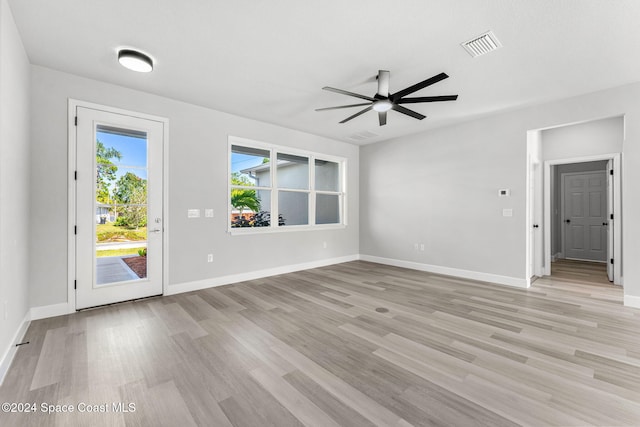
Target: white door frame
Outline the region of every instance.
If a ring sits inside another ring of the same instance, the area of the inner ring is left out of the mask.
[[[526,284],[528,288],[531,284],[533,276],[541,276],[544,274],[543,265],[543,252],[542,231],[545,227],[543,222],[542,199],[542,178],[541,157],[542,151],[540,130],[531,130],[527,132],[527,153],[526,176],[526,218],[525,222],[526,230],[525,242],[526,261],[525,268]],[[535,229],[534,225],[539,225]]]
[[[622,244],[621,239],[622,221],[621,180],[622,176],[621,169],[622,157],[621,153],[612,153],[608,154],[551,160],[544,161],[544,275],[551,275],[551,167],[557,165],[606,160],[613,160],[614,206],[614,219],[610,220],[610,227],[613,227],[614,244],[613,247],[613,254],[608,254],[608,258],[614,258],[614,284],[623,285],[622,272]]]
[[[124,115],[127,115],[144,119],[158,121],[163,123],[163,201],[162,205],[164,234],[162,233],[163,258],[162,262],[163,266],[162,278],[163,294],[166,293],[169,278],[168,265],[169,254],[168,233],[169,222],[168,213],[168,157],[169,123],[167,118],[137,112],[69,98],[68,103],[68,227],[68,252],[67,256],[68,260],[67,279],[68,283],[67,306],[67,312],[72,313],[76,311],[76,295],[75,286],[76,264],[76,238],[74,230],[76,223],[76,209],[75,172],[77,140],[75,125],[76,107],[83,107]]]

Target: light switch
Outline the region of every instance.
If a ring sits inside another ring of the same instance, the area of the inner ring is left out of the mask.
[[[513,210],[511,209],[503,209],[502,214],[503,217],[512,217],[513,215]]]
[[[200,216],[200,209],[188,209],[188,218],[199,218]]]

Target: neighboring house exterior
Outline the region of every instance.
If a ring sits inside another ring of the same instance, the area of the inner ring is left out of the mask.
[[[279,213],[284,219],[286,225],[298,225],[309,224],[309,192],[301,191],[287,191],[291,190],[309,190],[309,162],[307,158],[290,155],[286,160],[277,160],[278,180],[277,184]],[[335,197],[323,197],[321,201],[316,204],[316,224],[330,224],[339,222],[339,199]],[[271,163],[266,163],[254,167],[241,170],[241,173],[250,176],[254,181],[256,186],[269,186]],[[270,211],[271,199],[271,192],[257,190],[261,205],[261,210]],[[328,171],[323,175],[324,181],[332,179],[336,182],[328,187],[338,187],[338,173],[337,169]],[[323,168],[316,167],[316,173],[322,172]]]
[[[96,203],[96,223],[99,224],[109,222],[115,222],[115,215],[110,212],[112,205],[101,203]]]

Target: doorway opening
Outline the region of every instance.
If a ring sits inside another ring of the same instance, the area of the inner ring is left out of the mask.
[[[605,283],[623,285],[622,246],[622,182],[621,163],[624,138],[624,115],[527,131],[527,248],[526,265],[529,284],[538,277],[552,275],[552,266],[554,275],[571,274],[578,280],[583,271],[585,277],[606,277]]]
[[[552,265],[559,260],[565,260],[555,268],[556,274],[568,265],[574,274],[581,266],[586,274],[600,270],[605,271],[609,282],[621,285],[622,238],[620,168],[620,153],[580,158],[545,161],[544,186],[544,275],[553,276]],[[598,262],[601,266],[591,265]]]
[[[591,283],[608,284],[613,281],[613,268],[609,262],[613,257],[613,227],[609,219],[613,212],[613,181],[610,175],[613,170],[611,159],[587,162],[562,164],[551,166],[551,276],[559,278],[582,280]]]

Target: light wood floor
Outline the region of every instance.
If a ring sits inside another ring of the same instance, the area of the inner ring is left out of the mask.
[[[551,263],[551,277],[575,283],[592,284],[609,284],[607,273],[607,265],[604,263],[581,261],[565,259],[561,259]]]
[[[428,425],[455,426],[640,425],[640,311],[622,306],[622,288],[607,284],[588,284],[557,278],[541,278],[528,290],[500,286],[358,261],[189,293],[129,303],[33,322],[25,338],[31,343],[20,347],[0,393],[0,401],[75,405],[74,414],[0,414],[0,426],[55,425],[128,426],[389,426]],[[80,404],[109,405],[109,414],[77,413]],[[114,413],[112,403],[135,404],[135,412]]]

